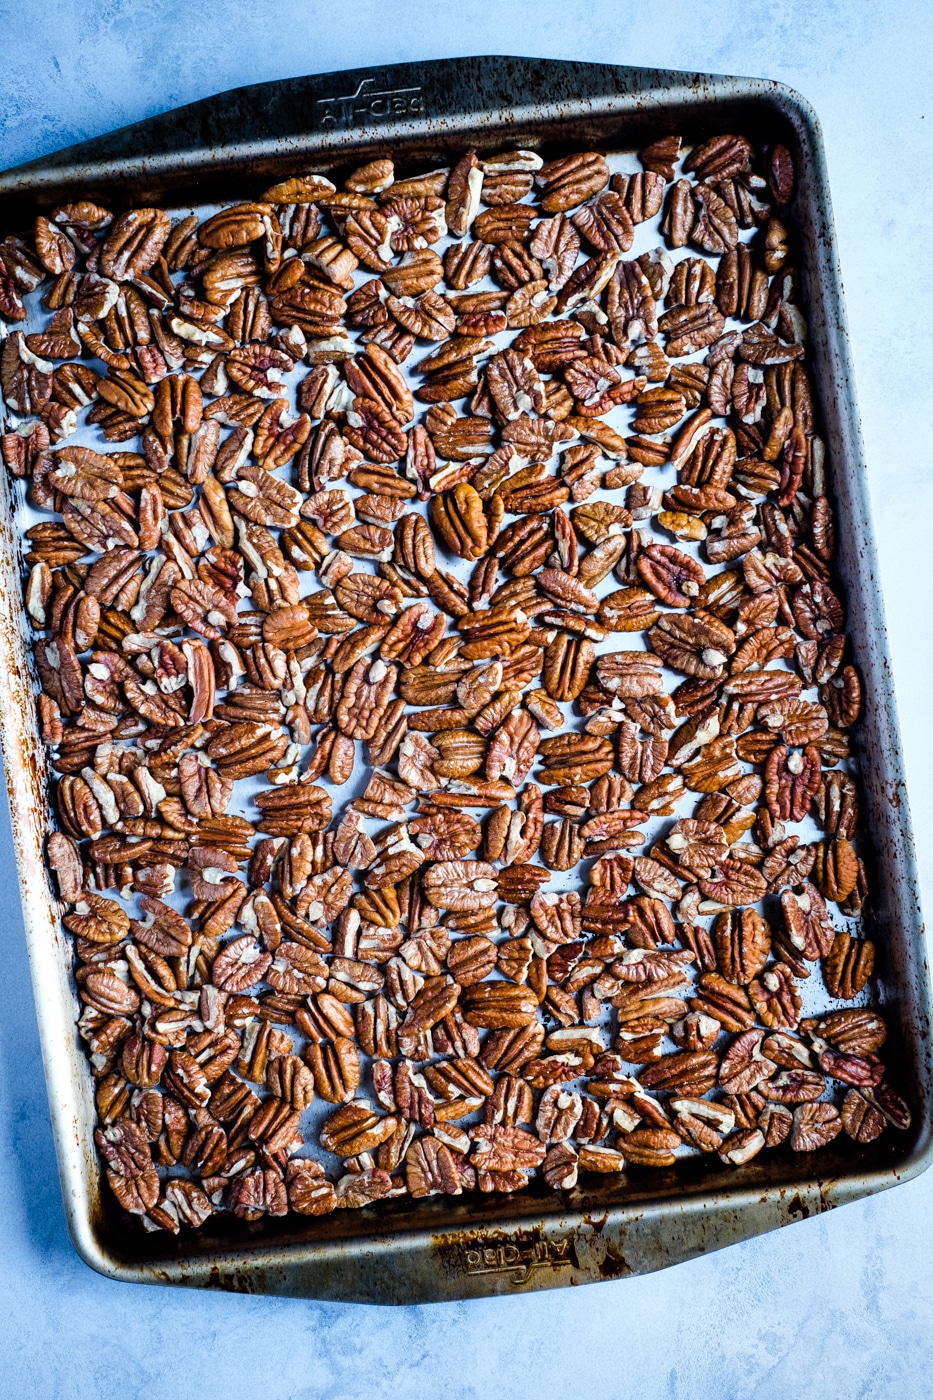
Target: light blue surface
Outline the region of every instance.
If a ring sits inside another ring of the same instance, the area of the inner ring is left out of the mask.
[[[0,993],[0,1396],[5,1400],[341,1400],[483,1400],[515,1397],[668,1400],[848,1400],[852,1396],[925,1400],[933,1394],[933,1174],[885,1195],[652,1277],[505,1300],[391,1310],[139,1288],[99,1279],[74,1256],[66,1233],[50,1135],[5,804],[0,815],[0,908],[4,913]],[[933,99],[933,9],[927,4],[698,0],[635,5],[629,0],[336,0],[331,6],[302,0],[96,0],[27,2],[1,6],[0,169],[226,87],[286,76],[405,59],[508,52],[773,77],[796,87],[814,104],[823,124],[852,335],[926,908],[933,909],[933,746],[929,736],[933,646],[931,400],[933,369]]]

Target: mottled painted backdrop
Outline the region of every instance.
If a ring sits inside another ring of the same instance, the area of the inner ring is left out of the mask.
[[[933,1174],[881,1197],[648,1278],[496,1301],[391,1310],[136,1288],[103,1280],[78,1261],[66,1234],[51,1140],[5,806],[0,817],[0,908],[3,912],[0,1003],[0,1394],[11,1400],[370,1400],[492,1400],[615,1400],[632,1395],[642,1400],[851,1400],[852,1396],[926,1400],[933,1392]],[[926,907],[933,910],[933,747],[929,738],[933,647],[931,397],[933,362],[933,94],[933,9],[922,0],[853,4],[823,0],[651,0],[338,0],[326,5],[314,0],[27,0],[1,4],[0,169],[225,88],[258,81],[382,62],[498,51],[780,78],[810,98],[823,122],[852,336]]]

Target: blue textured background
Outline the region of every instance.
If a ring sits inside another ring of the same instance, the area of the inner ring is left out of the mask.
[[[706,1400],[848,1400],[852,1396],[926,1400],[933,1390],[933,1174],[891,1193],[651,1277],[584,1289],[465,1304],[390,1310],[138,1288],[99,1279],[77,1259],[67,1238],[52,1147],[4,802],[0,821],[0,1151],[0,1395],[11,1400],[246,1400],[355,1400],[376,1395],[483,1400],[524,1396]],[[933,908],[933,749],[929,739],[933,608],[927,559],[933,502],[930,437],[930,379],[933,362],[933,185],[931,167],[933,11],[928,4],[702,0],[536,0],[338,0],[327,6],[307,0],[98,0],[0,5],[0,169],[227,87],[250,82],[402,59],[510,52],[781,78],[815,103],[825,134],[863,419],[926,907]]]

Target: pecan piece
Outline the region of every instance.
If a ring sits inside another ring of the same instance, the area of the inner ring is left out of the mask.
[[[544,164],[535,176],[536,183],[542,187],[544,192],[541,198],[542,209],[551,214],[564,212],[575,207],[603,189],[609,182],[609,169],[604,157],[595,151],[569,155]]]

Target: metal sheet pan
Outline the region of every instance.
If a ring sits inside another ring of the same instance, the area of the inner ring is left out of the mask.
[[[798,167],[797,223],[817,394],[827,441],[840,540],[837,569],[847,596],[852,638],[871,700],[857,735],[868,842],[874,859],[873,934],[882,951],[878,995],[892,1025],[897,1076],[908,1087],[914,1127],[861,1149],[849,1144],[808,1156],[777,1155],[735,1171],[688,1159],[666,1171],[604,1179],[595,1189],[470,1200],[388,1201],[362,1212],[345,1211],[320,1220],[268,1220],[251,1224],[220,1216],[184,1238],[129,1233],[113,1201],[100,1192],[91,1080],[76,1032],[70,954],[42,862],[46,809],[44,752],[38,740],[9,484],[0,478],[0,727],[45,1071],[67,1218],[76,1249],[90,1266],[116,1279],[334,1299],[405,1303],[515,1292],[649,1272],[889,1187],[924,1170],[931,1160],[931,1004],[917,876],[838,265],[820,127],[808,103],[782,85],[758,80],[525,59],[488,57],[360,70],[238,89],[0,174],[0,193],[6,229],[77,194],[121,207],[133,202],[197,203],[245,195],[286,174],[333,167],[386,153],[439,162],[468,143],[480,149],[521,142],[553,149],[585,141],[609,150],[630,149],[675,128],[691,140],[733,128],[789,143]]]

